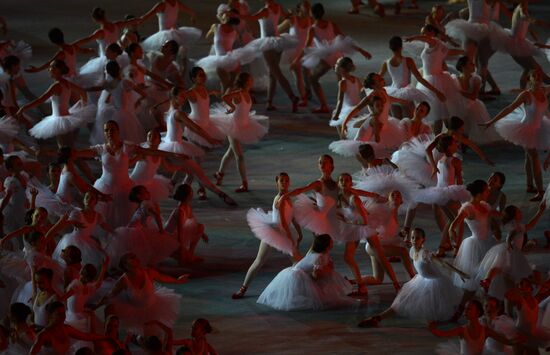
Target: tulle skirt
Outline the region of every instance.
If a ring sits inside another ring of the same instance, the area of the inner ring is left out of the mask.
[[[338,35],[331,41],[326,41],[318,44],[314,47],[309,47],[304,50],[304,55],[302,59],[302,63],[305,68],[313,69],[322,61],[332,67],[340,57],[347,55],[351,55],[356,51],[354,47],[356,45],[352,38],[345,36]]]
[[[267,134],[268,130],[269,121],[267,116],[257,115],[253,112],[250,113],[249,121],[245,123],[237,122],[235,120],[231,119],[227,132],[228,136],[244,144],[253,144],[258,142]]]
[[[464,120],[465,125],[464,130],[470,140],[471,140],[478,144],[488,144],[500,140],[500,138],[494,127],[484,128],[486,127],[479,126],[479,124],[488,122],[491,118],[484,103],[479,100],[471,100],[461,96],[461,102],[458,108],[459,112],[458,116]]]
[[[424,73],[424,79],[446,96],[446,101],[444,102],[440,100],[433,92],[421,84],[417,83],[417,88],[425,94],[429,99],[428,101],[431,107],[430,113],[424,118],[424,122],[433,123],[439,120],[447,118],[454,115],[458,115],[457,108],[459,104],[459,96],[460,94],[456,83],[448,72],[442,72],[442,73],[431,75]]]
[[[19,124],[15,118],[9,116],[5,116],[0,118],[0,142],[5,143],[9,142],[18,135],[19,131]]]
[[[409,101],[417,103],[424,101],[428,101],[429,97],[422,91],[414,86],[415,85],[410,84],[410,85],[401,88],[394,86],[389,86],[385,87],[386,91],[390,96]]]
[[[32,49],[31,45],[23,41],[10,41],[11,43],[4,53],[0,53],[3,57],[13,55],[19,58],[22,62],[29,60],[32,56]]]
[[[469,275],[470,279],[463,280],[456,274],[453,275],[453,282],[456,286],[469,291],[475,291],[480,288],[479,281],[476,276],[481,262],[489,250],[495,243],[495,239],[491,236],[484,240],[478,238],[474,236],[470,236],[462,241],[454,262],[455,267]]]
[[[190,157],[202,157],[206,154],[201,148],[197,146],[192,143],[182,140],[178,141],[171,141],[164,137],[162,142],[159,145],[158,149],[161,150],[178,154],[184,154]]]
[[[56,115],[51,115],[44,118],[38,123],[33,126],[29,131],[30,135],[39,139],[46,139],[69,133],[90,122],[93,122],[96,114],[96,109],[95,105],[85,105],[80,101],[79,101],[69,109],[69,115],[58,116]]]
[[[451,37],[460,40],[463,44],[467,39],[471,39],[477,42],[484,38],[488,37],[490,32],[490,28],[488,24],[472,22],[466,20],[460,19],[456,19],[449,22],[445,25],[446,34]]]
[[[284,311],[307,310],[318,310],[340,306],[351,305],[351,300],[347,296],[351,291],[351,286],[348,281],[334,271],[318,280],[314,280],[311,275],[301,269],[290,267],[281,271],[271,282],[265,289],[258,298],[257,303],[271,307],[275,309]]]
[[[398,315],[417,320],[426,321],[446,321],[452,317],[461,301],[463,292],[462,290],[454,286],[451,280],[444,276],[433,278],[427,278],[417,273],[410,281],[406,282],[392,303],[391,307]]]
[[[191,45],[195,43],[201,38],[202,34],[202,30],[192,27],[180,27],[166,30],[162,30],[150,36],[143,41],[141,45],[145,51],[149,51],[160,50],[160,49],[164,43],[170,40],[174,40],[181,46],[187,46]]]
[[[386,148],[381,144],[375,142],[359,140],[349,139],[333,141],[329,146],[329,149],[333,152],[339,155],[346,157],[354,157],[359,154],[359,148],[361,145],[368,144],[373,148],[376,157],[383,157],[388,156],[388,152]]]
[[[166,233],[161,233],[150,228],[138,226],[139,227],[120,227],[115,230],[115,234],[110,239],[106,250],[110,258],[112,266],[117,266],[121,257],[128,252],[134,253],[140,261],[142,266],[153,266],[162,261],[170,257],[178,248],[179,244],[173,237]]]
[[[464,185],[452,185],[445,187],[429,187],[424,189],[420,189],[416,195],[416,202],[425,204],[442,206],[447,205],[450,201],[462,202],[470,201],[471,195]]]
[[[105,194],[111,195],[112,200],[108,202],[99,202],[97,206],[96,211],[102,214],[105,220],[114,228],[127,225],[130,220],[132,213],[132,206],[128,198],[130,190],[135,185],[129,177],[113,178],[104,173],[94,184],[94,188]]]
[[[272,247],[288,255],[292,255],[293,251],[293,242],[296,242],[297,238],[295,233],[292,234],[293,241],[287,237],[285,230],[277,223],[273,223],[273,219],[272,212],[265,213],[261,208],[251,208],[247,213],[246,217],[249,226],[255,237]]]
[[[52,255],[53,259],[63,263],[61,256],[62,250],[69,246],[76,246],[81,252],[83,265],[90,263],[99,269],[106,255],[98,241],[94,240],[91,236],[82,235],[78,230],[72,232],[67,234],[62,237]]]
[[[367,225],[363,225],[363,220],[355,210],[350,208],[340,208],[338,213],[342,215],[348,222],[338,221],[338,236],[339,234],[338,242],[344,243],[349,242],[362,241],[366,241],[371,237],[379,233],[377,230]]]
[[[415,182],[423,186],[427,187],[436,185],[436,180],[434,176],[432,176],[432,170],[431,166],[428,162],[426,155],[426,149],[433,139],[433,136],[429,135],[422,135],[405,142],[398,151],[394,152],[391,158],[392,162],[398,166],[400,172]]]
[[[138,144],[146,140],[146,133],[135,113],[128,109],[122,108],[118,108],[109,103],[100,103],[97,114],[94,126],[90,136],[90,141],[92,145],[101,144],[105,141],[103,129],[104,124],[109,120],[113,120],[117,122],[120,128],[120,132],[122,140]]]
[[[509,29],[505,29],[502,31],[493,31],[491,35],[491,42],[494,49],[500,52],[506,53],[516,57],[530,57],[544,54],[542,50],[529,40],[518,36],[514,36]]]
[[[315,199],[314,199],[302,194],[298,196],[294,204],[294,215],[297,222],[304,228],[316,234],[328,234],[336,241],[340,241],[341,237],[337,226],[339,222],[337,215],[335,206],[336,202],[334,199],[315,193]]]
[[[279,36],[269,36],[261,38],[257,38],[246,45],[253,50],[261,52],[272,51],[282,52],[288,49],[296,48],[299,44],[298,39],[294,36],[287,34],[283,34]]]
[[[172,184],[171,180],[162,175],[157,174],[149,181],[143,182],[135,181],[135,185],[141,185],[145,186],[150,193],[152,200],[158,202],[165,200],[170,197],[171,194],[174,187]]]
[[[169,327],[173,327],[178,316],[182,296],[169,289],[164,287],[156,286],[153,293],[149,295],[142,295],[138,298],[127,295],[128,291],[124,292],[127,294],[118,297],[111,302],[114,307],[116,315],[120,318],[121,324],[127,331],[131,331],[140,335],[143,330],[143,324],[151,320],[157,320]]]
[[[86,87],[99,86],[104,80],[105,76],[104,74],[106,65],[109,61],[106,56],[102,55],[91,59],[86,63],[79,69],[78,74],[74,79],[74,82],[78,85],[85,88]],[[127,66],[129,62],[129,59],[126,53],[122,54],[115,59],[121,68],[121,69]]]
[[[58,217],[62,216],[66,213],[68,213],[74,209],[74,206],[65,202],[61,200],[61,198],[51,191],[48,187],[37,181],[33,181],[34,179],[29,180],[29,185],[37,189],[38,193],[36,197],[36,201],[35,203],[37,207],[42,207],[47,210],[49,215],[59,216]],[[30,198],[29,193],[27,193],[29,199]]]
[[[535,120],[528,122],[522,122],[526,115],[524,107],[518,107],[518,108],[495,124],[496,131],[506,140],[514,144],[522,147],[526,149],[532,149],[545,150],[550,148],[550,120],[547,116],[543,116],[540,123]]]
[[[235,71],[241,65],[249,64],[257,58],[258,58],[261,53],[255,48],[251,46],[246,46],[248,47],[237,48],[226,54],[220,55],[212,54],[199,60],[195,65],[202,68],[207,73],[211,73],[215,72],[219,69],[229,72]]]
[[[226,133],[230,125],[230,121],[227,120],[214,114],[210,115],[209,119],[192,120],[205,131],[213,138],[222,141],[226,139]],[[186,127],[184,131],[184,135],[186,138],[202,147],[211,148],[216,147],[205,140],[203,137],[192,131]],[[189,118],[193,119],[192,117]]]
[[[329,121],[329,125],[332,127],[337,127],[343,124],[344,121],[349,113],[353,110],[355,106],[354,105],[350,105],[344,102],[341,109],[338,119]],[[351,120],[348,124],[348,125],[351,124]]]

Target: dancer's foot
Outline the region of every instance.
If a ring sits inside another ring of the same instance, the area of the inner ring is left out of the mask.
[[[533,202],[537,202],[542,201],[542,200],[544,196],[544,191],[539,191],[536,195],[529,200],[529,201]]]
[[[207,200],[206,192],[204,188],[205,187],[200,187],[197,191],[199,201],[200,200]]]
[[[307,98],[303,98],[303,99],[299,101],[298,106],[301,107],[306,107],[308,106],[308,102]]]
[[[348,9],[348,14],[359,14],[359,10],[357,9],[350,9],[349,11]]]
[[[395,15],[399,15],[401,12],[401,5],[398,1],[398,3],[396,3],[394,9],[394,13]]]
[[[380,17],[385,17],[385,9],[382,5],[378,4],[374,6],[374,13]]]
[[[381,321],[382,320],[380,316],[374,316],[364,320],[359,323],[358,322],[358,327],[365,328],[367,328],[378,327],[378,326]]]
[[[236,193],[241,193],[248,192],[248,186],[247,181],[243,181],[240,187],[235,190]]]
[[[351,297],[358,298],[363,298],[368,297],[368,290],[365,283],[363,282],[360,284],[358,284],[358,289],[347,296]]]
[[[397,294],[398,293],[399,293],[401,289],[401,285],[396,281],[395,281],[392,283],[394,288]]]
[[[216,179],[216,183],[214,183],[218,186],[221,186],[224,177],[224,173],[219,171],[214,174],[214,178]]]
[[[233,207],[238,206],[238,205],[235,200],[234,200],[224,192],[221,192],[217,195],[221,198],[223,202],[229,206]]]
[[[241,287],[238,292],[237,292],[232,295],[232,299],[237,300],[235,299],[240,299],[244,298],[245,294],[246,294],[247,288],[246,286],[241,286]]]

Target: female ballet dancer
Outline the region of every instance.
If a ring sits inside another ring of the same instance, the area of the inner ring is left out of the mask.
[[[460,91],[460,98],[458,107],[458,116],[463,118],[466,122],[464,130],[467,137],[471,140],[478,144],[485,144],[492,143],[500,138],[494,129],[486,129],[484,130],[479,127],[479,123],[483,123],[489,121],[490,117],[484,103],[479,98],[480,91],[482,82],[481,77],[476,74],[476,67],[473,61],[466,56],[461,56],[456,63],[456,68],[460,75],[453,75]]]
[[[311,12],[314,22],[310,28],[307,37],[305,48],[297,57],[294,61],[302,61],[302,65],[312,71],[309,78],[311,86],[320,103],[320,107],[312,111],[314,113],[330,113],[326,97],[319,81],[335,64],[338,58],[345,54],[351,54],[356,51],[368,59],[372,57],[370,53],[355,45],[352,39],[343,35],[343,34],[336,24],[323,18],[325,11],[322,4],[316,3],[311,7]]]
[[[299,245],[303,235],[300,227],[293,217],[293,205],[290,199],[281,199],[287,193],[290,185],[290,179],[287,173],[281,172],[275,178],[278,192],[274,199],[271,212],[266,213],[260,208],[254,209],[250,209],[247,214],[247,221],[254,236],[260,239],[257,256],[247,271],[243,284],[239,290],[232,295],[233,300],[243,298],[250,284],[260,270],[268,259],[271,249],[273,248],[291,256],[295,261],[299,261],[301,257],[299,250]],[[290,227],[291,223],[297,233],[292,233]]]
[[[428,100],[428,96],[414,86],[411,82],[411,75],[415,77],[418,82],[430,91],[441,101],[445,101],[445,95],[423,78],[412,58],[403,56],[402,52],[403,48],[403,41],[401,37],[393,36],[389,42],[389,47],[393,53],[392,57],[383,62],[379,73],[383,78],[386,73],[390,75],[392,82],[390,86],[386,87],[386,91],[390,96],[406,100],[410,103],[403,107],[392,107],[392,112],[395,112],[395,117],[400,118],[413,116],[414,103],[418,103]]]
[[[32,73],[36,73],[49,68],[52,62],[59,60],[64,61],[69,70],[66,76],[73,79],[77,74],[77,65],[76,58],[78,54],[86,54],[93,53],[93,50],[88,48],[83,48],[73,43],[65,43],[64,34],[62,30],[58,28],[51,28],[48,33],[48,37],[51,42],[58,47],[58,51],[47,61],[43,64],[38,66],[28,66],[25,70],[25,72]]]
[[[480,318],[483,314],[483,306],[478,300],[473,300],[468,302],[464,311],[464,315],[468,323],[463,326],[447,330],[438,329],[436,321],[428,323],[428,329],[437,337],[460,337],[460,346],[459,348],[453,344],[440,344],[435,352],[441,355],[448,354],[457,354],[480,355],[483,353],[485,343],[488,338],[492,338],[501,343],[511,345],[511,341],[480,322]]]
[[[423,27],[421,31],[421,35],[405,38],[405,42],[418,41],[425,43],[421,56],[423,67],[423,75],[424,79],[440,92],[445,92],[444,100],[437,96],[425,86],[418,84],[417,88],[422,91],[428,96],[431,107],[430,115],[428,116],[427,121],[433,124],[435,133],[440,133],[444,120],[452,116],[456,115],[457,100],[459,92],[454,81],[450,75],[445,69],[445,60],[448,56],[459,55],[464,52],[461,50],[447,48],[443,42],[437,38],[439,31],[435,26],[428,24]]]
[[[264,60],[268,68],[269,80],[267,103],[266,110],[271,111],[277,109],[273,104],[277,82],[282,87],[292,104],[292,113],[298,112],[298,105],[300,98],[295,95],[287,79],[282,72],[280,66],[281,58],[284,50],[298,46],[298,39],[291,36],[280,36],[278,29],[279,21],[281,17],[286,18],[288,15],[283,7],[274,0],[264,0],[264,6],[261,10],[254,14],[246,16],[246,19],[258,20],[261,32],[261,37],[251,42],[250,45],[263,53]]]
[[[160,52],[154,51],[147,53],[147,58],[149,65],[149,70],[156,74],[167,81],[173,86],[185,87],[185,81],[183,77],[182,72],[178,67],[177,61],[179,56],[180,47],[175,40],[170,40],[163,43]]]
[[[526,225],[522,223],[523,214],[518,207],[511,205],[506,207],[503,212],[502,223],[502,229],[503,233],[506,237],[505,241],[496,245],[489,250],[481,262],[477,275],[481,285],[490,296],[495,297],[500,300],[504,300],[505,293],[515,285],[519,283],[520,280],[531,276],[533,271],[528,261],[522,252],[524,246],[525,234],[535,226],[544,212],[546,207],[544,202],[539,205],[537,212]]]
[[[268,117],[254,114],[256,112],[251,111],[252,101],[249,92],[253,84],[253,80],[251,75],[247,73],[240,73],[235,82],[234,89],[223,96],[222,98],[224,102],[229,108],[227,111],[229,123],[227,134],[229,146],[220,163],[219,168],[215,175],[217,185],[221,185],[227,165],[233,157],[236,159],[239,172],[242,181],[240,187],[235,190],[236,193],[248,192],[248,183],[243,151],[241,144],[250,144],[258,142],[269,130],[258,122],[263,121],[267,121]]]
[[[179,261],[182,265],[196,262],[200,262],[204,259],[195,255],[195,251],[199,241],[202,239],[206,244],[210,240],[205,232],[205,226],[197,222],[193,212],[191,204],[193,195],[190,185],[185,184],[181,184],[174,190],[173,199],[178,202],[178,206],[172,211],[165,223],[164,228],[167,233],[172,234],[173,239],[179,242]]]
[[[199,318],[194,320],[192,325],[191,332],[191,339],[174,340],[173,344],[179,346],[184,346],[190,349],[190,351],[193,355],[195,353],[200,354],[205,353],[211,355],[218,355],[218,354],[211,344],[209,344],[206,338],[206,334],[212,333],[213,329],[209,321],[203,318]]]
[[[482,180],[476,180],[466,186],[472,196],[470,201],[462,205],[457,216],[451,224],[449,228],[449,232],[451,239],[455,244],[456,256],[454,263],[455,268],[461,270],[472,277],[466,281],[456,277],[453,279],[456,286],[464,289],[464,297],[461,306],[474,295],[480,286],[476,276],[479,265],[485,256],[487,252],[496,242],[491,233],[490,224],[490,217],[499,215],[499,213],[491,209],[490,205],[485,202],[488,196],[488,187],[486,182]],[[462,241],[464,222],[465,222],[473,235]],[[459,315],[459,311],[455,316]]]
[[[539,323],[539,302],[533,295],[533,286],[530,280],[524,278],[520,282],[517,288],[509,290],[506,294],[506,300],[514,306],[517,315],[516,322],[516,330],[526,341],[514,345],[514,353],[520,354],[524,353],[529,354],[538,354],[538,347],[547,347],[550,342],[550,331],[546,328],[541,327]]]
[[[304,50],[306,44],[308,32],[313,23],[313,20],[310,15],[310,10],[311,6],[309,1],[301,1],[296,6],[296,11],[288,16],[278,27],[279,33],[285,32],[287,29],[289,35],[298,39],[298,45],[294,48],[287,49],[283,53],[283,61],[287,63],[291,64],[290,69],[294,75],[297,88],[301,99],[298,106],[305,107],[311,95],[311,89],[307,80],[308,72],[302,65],[301,61],[296,61],[297,56]],[[306,80],[303,79],[306,75]]]
[[[405,133],[406,139],[407,141],[420,136],[430,135],[432,131],[430,126],[423,122],[423,120],[430,112],[431,108],[430,104],[426,101],[421,101],[415,108],[413,113],[412,118],[405,118],[401,119],[401,125]]]
[[[103,218],[101,214],[95,211],[98,200],[97,194],[90,191],[84,195],[84,208],[76,208],[69,214],[64,215],[54,227],[60,231],[71,225],[74,229],[69,233],[64,235],[59,241],[52,255],[52,259],[62,262],[61,254],[64,249],[71,245],[77,246],[81,252],[83,264],[92,264],[96,267],[99,267],[105,258],[105,252],[98,241],[93,236],[94,232],[98,226],[107,232],[112,232],[113,230]]]
[[[27,354],[31,348],[36,338],[36,331],[33,326],[29,324],[28,320],[32,313],[32,310],[25,304],[16,302],[10,305],[9,312],[7,317],[9,321],[9,337],[7,347],[5,350],[7,354]]]
[[[157,50],[167,41],[174,40],[181,46],[187,46],[194,43],[200,39],[202,32],[200,29],[192,27],[177,27],[178,16],[180,11],[191,16],[191,21],[195,23],[196,15],[195,11],[185,5],[179,0],[162,0],[156,4],[142,17],[143,21],[147,20],[156,14],[157,15],[159,28],[158,32],[145,39],[142,43],[144,49],[148,51]]]
[[[312,246],[304,258],[295,265],[280,271],[258,298],[257,303],[266,305],[275,309],[284,311],[312,309],[316,310],[339,307],[350,305],[353,301],[346,296],[351,290],[351,286],[348,281],[334,270],[334,265],[329,253],[333,246],[333,242],[330,236],[325,234],[315,236]]]
[[[45,139],[56,137],[58,146],[73,146],[75,138],[75,131],[80,127],[94,119],[95,111],[95,107],[87,104],[86,94],[84,90],[70,81],[63,77],[69,73],[69,67],[62,60],[54,60],[49,67],[50,75],[54,82],[45,93],[35,100],[20,107],[16,115],[20,117],[25,111],[39,106],[51,98],[52,114],[44,118],[30,129],[29,132],[34,138]],[[81,101],[71,107],[69,103],[73,93],[80,97]]]
[[[218,15],[219,24],[213,24],[210,29],[205,38],[213,37],[213,47],[214,53],[199,60],[195,65],[210,73],[217,73],[221,86],[222,92],[226,92],[234,81],[240,70],[241,65],[250,63],[256,59],[259,55],[258,51],[251,45],[234,49],[238,34],[236,28],[240,20],[236,10],[231,10]]]
[[[355,106],[359,104],[362,87],[361,82],[359,78],[351,74],[355,70],[355,66],[351,58],[347,57],[340,57],[336,62],[334,69],[337,76],[341,78],[338,84],[337,106],[333,112],[329,125],[337,128],[338,135],[342,138],[341,125],[349,113]]]
[[[377,327],[383,320],[397,315],[406,317],[410,319],[430,321],[446,321],[453,315],[462,297],[462,291],[456,287],[442,269],[446,269],[456,273],[461,272],[451,267],[444,261],[436,257],[423,247],[426,239],[424,230],[420,228],[414,228],[411,234],[411,241],[413,245],[409,253],[410,257],[413,261],[415,269],[418,273],[409,281],[405,283],[389,308],[378,314],[362,320],[357,326],[362,327]]]
[[[495,124],[497,132],[506,140],[522,147],[525,153],[525,169],[527,180],[527,193],[536,192],[536,195],[529,201],[541,201],[544,194],[541,166],[539,159],[538,150],[547,150],[550,146],[550,122],[547,118],[548,102],[547,96],[550,92],[550,86],[544,86],[542,82],[542,75],[540,71],[536,70],[531,70],[529,74],[528,88],[519,94],[512,104],[505,108],[491,120],[480,125],[490,127]]]
[[[105,248],[112,262],[112,266],[116,266],[123,255],[128,252],[133,253],[139,260],[141,265],[148,266],[154,266],[165,259],[171,256],[179,247],[178,242],[164,231],[163,222],[158,204],[152,200],[150,192],[143,185],[136,185],[130,191],[128,198],[131,202],[138,205],[133,214],[127,226],[117,228],[114,232],[115,235],[109,239]],[[150,221],[154,219],[156,227],[154,230]]]
[[[109,94],[110,102],[100,100],[94,125],[90,137],[91,144],[100,144],[105,142],[103,132],[103,127],[106,122],[113,119],[120,126],[124,127],[122,134],[122,139],[134,143],[138,143],[143,141],[145,137],[145,131],[136,115],[134,99],[134,93],[138,94],[143,98],[147,97],[147,93],[127,78],[124,77],[120,66],[116,61],[109,61],[105,67],[108,77],[102,85],[85,89],[88,91],[97,91],[106,90]]]
[[[122,256],[119,264],[124,273],[115,283],[107,295],[102,298],[96,308],[107,305],[105,312],[108,315],[114,314],[118,316],[123,326],[137,334],[141,334],[143,330],[143,324],[151,319],[151,317],[171,327],[177,319],[180,307],[181,297],[172,290],[164,287],[155,287],[154,282],[181,284],[188,282],[188,274],[176,278],[163,274],[152,268],[145,268],[141,266],[138,258],[133,253],[127,253]]]
[[[4,163],[8,176],[4,179],[3,184],[6,192],[0,204],[0,211],[3,215],[3,232],[7,234],[20,228],[25,225],[25,214],[28,203],[26,192],[28,183],[28,178],[22,173],[23,163],[19,156],[11,155],[6,158]],[[19,243],[12,246],[14,250],[20,250],[23,245]]]

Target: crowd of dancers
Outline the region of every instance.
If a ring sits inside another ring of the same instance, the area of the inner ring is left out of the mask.
[[[217,21],[207,31],[178,25],[180,11],[195,20],[197,13],[179,0],[162,0],[141,16],[129,15],[121,21],[110,21],[104,9],[94,7],[90,16],[99,28],[89,35],[68,43],[61,28],[51,28],[46,34],[57,52],[43,64],[34,62],[30,45],[15,38],[0,41],[1,236],[0,248],[0,352],[7,354],[172,354],[217,354],[205,337],[213,328],[205,318],[194,320],[190,339],[177,339],[172,330],[179,313],[181,296],[172,289],[159,285],[188,283],[188,274],[172,277],[158,270],[159,263],[172,259],[183,268],[203,260],[195,251],[199,243],[209,241],[205,226],[193,215],[194,181],[198,200],[208,200],[207,189],[231,207],[238,203],[221,189],[231,160],[235,160],[241,183],[233,191],[246,194],[250,188],[243,147],[257,143],[268,133],[269,117],[253,112],[263,87],[267,92],[265,111],[311,112],[326,117],[337,138],[326,148],[338,155],[357,159],[359,172],[333,177],[335,158],[325,153],[318,160],[320,178],[303,187],[291,188],[290,174],[282,171],[275,176],[276,193],[271,212],[252,207],[245,216],[252,234],[260,240],[257,255],[232,299],[241,300],[273,249],[288,255],[291,261],[265,288],[256,302],[281,311],[349,307],[368,296],[368,287],[382,284],[387,273],[397,294],[389,309],[361,320],[359,327],[377,327],[385,319],[396,315],[424,322],[436,337],[458,337],[460,342],[443,343],[435,350],[441,354],[536,354],[550,346],[550,278],[523,255],[536,243],[526,235],[543,216],[550,194],[543,185],[543,173],[550,165],[550,153],[542,162],[538,152],[550,150],[550,121],[548,100],[550,79],[539,63],[550,57],[550,44],[539,42],[531,26],[550,26],[529,13],[529,0],[468,0],[466,8],[446,14],[444,5],[434,5],[415,36],[387,38],[390,54],[378,71],[355,77],[354,54],[370,59],[372,55],[325,16],[324,5],[303,0],[289,11],[274,0],[264,0],[264,6],[254,13],[244,0],[230,0],[216,8]],[[506,175],[496,170],[489,176],[464,183],[462,173],[467,148],[493,166],[482,147],[491,144],[514,144],[525,151],[526,190],[539,209],[526,223],[521,210],[503,193]],[[522,72],[516,99],[492,118],[484,102],[502,93],[490,69],[490,59],[497,51],[511,56]],[[414,224],[416,209],[431,205],[441,236],[438,250],[424,249],[427,233]],[[24,77],[48,69],[52,85],[38,96]],[[352,277],[347,278],[336,272],[330,254],[334,244],[344,244],[344,259]],[[207,152],[225,148],[218,170],[207,175],[202,167]],[[320,79],[333,70],[338,78],[338,97],[328,99]],[[203,37],[213,41],[209,56],[192,59],[188,50]],[[372,263],[372,275],[363,276],[354,254],[364,245]],[[372,0],[367,3],[381,17],[385,6],[392,5],[398,15],[405,0]],[[159,31],[143,38],[139,26],[157,16]],[[170,198],[178,203],[165,221],[159,205]],[[274,106],[278,84],[288,98],[288,108]],[[409,280],[398,280],[391,261],[401,261]],[[8,39],[9,16],[0,22],[0,29]],[[300,244],[310,236],[314,239],[304,256]],[[351,15],[359,13],[362,1],[352,1]],[[293,73],[294,85],[285,77],[282,67]],[[76,62],[91,56],[80,68]],[[96,40],[97,51],[87,45]],[[464,239],[465,225],[471,234]],[[550,246],[550,231],[544,234]]]

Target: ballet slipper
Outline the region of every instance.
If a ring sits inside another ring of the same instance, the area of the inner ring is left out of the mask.
[[[241,193],[248,192],[248,186],[247,181],[243,181],[240,187],[235,190],[236,193]]]
[[[207,200],[206,192],[204,188],[202,187],[201,187],[197,190],[198,198],[198,199],[202,201]]]
[[[223,202],[229,206],[236,207],[234,206],[238,206],[238,204],[229,196],[225,193],[224,192],[220,192],[218,195],[222,200]]]
[[[219,171],[214,174],[214,178],[216,179],[216,185],[221,187],[224,176],[224,173]]]
[[[301,99],[303,100],[299,101],[298,106],[301,107],[307,107],[308,105],[308,100],[306,99]]]
[[[533,197],[528,201],[534,202],[537,202],[542,201],[542,200],[544,196],[544,191],[538,191],[538,193]]]
[[[380,316],[375,316],[368,318],[360,322],[357,326],[363,328],[367,328],[378,327],[380,322],[382,320]]]
[[[239,291],[235,293],[232,295],[232,299],[237,300],[235,299],[240,299],[244,298],[245,295],[247,290],[247,287],[243,285],[239,290]]]

